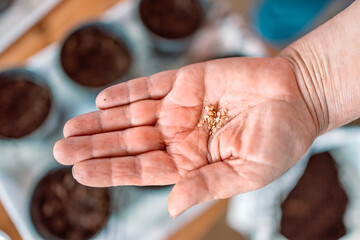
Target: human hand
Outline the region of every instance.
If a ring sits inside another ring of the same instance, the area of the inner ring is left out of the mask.
[[[84,114],[68,121],[63,129],[65,138],[56,143],[54,150],[54,156],[61,164],[74,165],[74,177],[82,184],[99,187],[123,185],[158,185],[175,184],[168,201],[169,214],[174,217],[196,204],[213,199],[227,198],[237,194],[259,189],[279,177],[291,167],[304,155],[319,132],[316,126],[316,121],[309,111],[297,84],[297,80],[289,63],[284,58],[230,58],[191,65],[179,69],[162,72],[148,77],[136,79],[107,88],[98,95],[96,104],[100,111]],[[225,125],[210,136],[207,127],[198,127],[199,120],[203,119],[205,105],[214,105],[218,110],[227,109],[228,120]]]

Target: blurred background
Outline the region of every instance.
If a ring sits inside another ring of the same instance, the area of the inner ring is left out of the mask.
[[[81,186],[72,178],[71,169],[62,167],[55,162],[52,155],[53,144],[62,137],[62,127],[67,120],[80,114],[95,110],[94,101],[97,94],[107,86],[133,78],[152,74],[163,70],[176,68],[192,63],[226,57],[261,57],[274,56],[284,47],[321,24],[351,4],[350,0],[140,0],[0,0],[0,231],[0,239],[122,239],[126,240],[193,239],[340,239],[360,239],[360,170],[359,123],[355,122],[319,138],[304,158],[292,169],[282,177],[263,189],[247,194],[238,195],[231,199],[214,201],[196,206],[174,220],[170,220],[166,207],[167,198],[172,186],[150,187],[117,187],[106,189],[98,189]]]

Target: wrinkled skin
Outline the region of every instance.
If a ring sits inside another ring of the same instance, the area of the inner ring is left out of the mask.
[[[84,114],[68,121],[64,128],[64,138],[55,144],[54,156],[61,164],[74,165],[74,176],[80,183],[91,186],[144,185],[156,185],[175,184],[168,201],[169,214],[174,217],[194,205],[207,200],[231,197],[236,194],[259,189],[279,177],[297,162],[306,152],[318,133],[316,125],[299,90],[294,73],[289,63],[281,58],[232,58],[191,65],[179,69],[162,72],[149,77],[136,79],[110,87],[99,94],[96,103],[100,111]],[[220,110],[226,108],[229,119],[223,127],[210,137],[206,126],[197,127],[199,120],[203,118],[205,105],[214,105]]]

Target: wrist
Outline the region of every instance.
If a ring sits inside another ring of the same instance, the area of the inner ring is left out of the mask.
[[[279,55],[288,60],[292,67],[297,80],[297,84],[312,117],[313,117],[320,135],[330,130],[343,125],[360,117],[360,68],[358,62],[358,57],[360,54],[360,42],[358,32],[360,25],[360,1],[358,0],[345,10],[338,15],[310,33],[292,44],[281,52]]]
[[[322,80],[319,76],[320,72],[314,64],[316,61],[316,57],[307,50],[304,49],[301,42],[297,42],[296,46],[291,45],[284,50],[279,54],[279,57],[284,58],[289,64],[292,67],[300,94],[301,95],[306,106],[313,121],[315,129],[316,129],[317,135],[321,135],[329,130],[329,113],[327,100],[323,86]]]

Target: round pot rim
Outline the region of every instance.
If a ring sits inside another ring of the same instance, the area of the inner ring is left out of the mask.
[[[64,170],[71,168],[72,167],[66,166],[54,166],[56,167],[51,167],[46,171],[36,180],[31,188],[30,193],[28,205],[28,210],[32,225],[35,230],[36,230],[37,234],[44,238],[40,233],[38,229],[35,225],[33,216],[32,211],[32,205],[34,200],[35,192],[39,185],[42,180],[56,172]],[[109,205],[109,212],[101,228],[90,237],[92,239],[102,232],[106,226],[112,214],[113,196],[110,188],[107,189],[110,198]],[[57,236],[45,227],[43,223],[41,223],[41,225],[46,231],[47,236],[45,237],[51,237],[51,239],[56,240],[66,240]]]
[[[132,65],[134,61],[133,50],[131,46],[130,39],[123,30],[119,26],[115,26],[113,23],[105,21],[99,20],[92,20],[81,23],[74,27],[66,33],[64,38],[60,41],[59,48],[57,56],[58,67],[63,76],[65,76],[67,81],[68,81],[83,89],[91,91],[96,91],[101,90],[116,83],[122,79],[128,74],[131,69]],[[101,30],[105,30],[105,32],[109,34],[117,41],[118,41],[124,45],[128,52],[130,57],[129,66],[122,77],[113,82],[98,87],[94,86],[89,86],[81,84],[74,80],[68,75],[63,66],[61,58],[61,54],[65,44],[72,35],[79,31],[83,29],[90,28],[94,27]]]
[[[12,68],[1,69],[0,72],[0,76],[4,74],[20,73],[31,77],[27,79],[27,81],[32,82],[40,86],[48,92],[50,99],[50,108],[45,118],[41,124],[31,132],[19,138],[13,138],[0,135],[0,141],[21,141],[29,139],[37,135],[39,131],[41,131],[42,128],[51,117],[50,117],[55,110],[55,99],[52,90],[46,80],[46,77],[36,71],[30,70],[25,67],[10,67]],[[18,80],[12,79],[9,81],[16,81]]]
[[[140,6],[142,1],[140,0],[138,3],[137,9],[137,13],[142,24],[145,28],[146,30],[157,38],[164,40],[171,41],[185,41],[192,38],[201,27],[203,23],[205,18],[204,5],[204,4],[201,0],[197,0],[198,3],[200,8],[200,20],[197,27],[191,32],[185,36],[177,37],[170,38],[162,36],[155,32],[151,29],[148,26],[145,22],[140,10]]]

